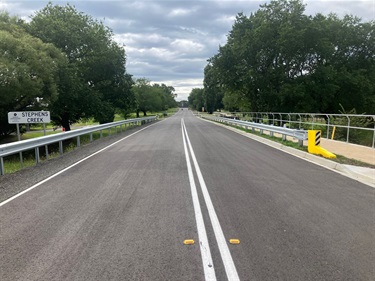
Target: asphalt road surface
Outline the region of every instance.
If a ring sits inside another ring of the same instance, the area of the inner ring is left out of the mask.
[[[199,119],[186,109],[165,120],[154,124],[127,137],[29,190],[20,196],[0,203],[0,280],[214,280],[375,280],[375,201],[373,188],[210,123]],[[185,239],[194,239],[192,246],[183,244]],[[239,244],[228,243],[231,238],[240,240]]]

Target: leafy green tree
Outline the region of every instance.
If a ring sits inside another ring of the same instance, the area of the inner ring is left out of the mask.
[[[136,113],[138,118],[141,111],[145,117],[148,111],[157,111],[162,110],[162,93],[160,87],[153,87],[150,82],[150,81],[144,78],[141,78],[136,80],[132,88],[133,93],[136,99]]]
[[[137,117],[139,117],[139,113],[142,112],[144,116],[147,116],[147,112],[154,112],[163,110],[167,110],[169,108],[173,108],[177,106],[177,102],[175,100],[176,94],[174,94],[175,89],[171,86],[168,86],[164,84],[159,84],[155,83],[151,85],[151,82],[145,78],[141,78],[136,80],[132,88],[132,91],[135,97],[136,101],[136,106],[135,106]]]
[[[186,100],[182,100],[178,102],[177,102],[179,107],[181,108],[188,107],[188,101]]]
[[[345,108],[355,107],[358,112],[373,112],[375,107],[375,71],[375,21],[363,23],[360,19],[347,15],[341,20],[335,14],[308,16],[304,15],[305,5],[299,0],[280,0],[261,5],[259,10],[247,17],[239,13],[228,36],[227,43],[219,48],[219,52],[209,59],[208,71],[205,71],[206,90],[213,86],[211,69],[215,74],[215,82],[224,94],[223,101],[225,107],[233,109],[247,108],[253,111],[292,111],[337,113],[340,109],[339,104],[343,104]],[[207,97],[213,94],[208,92]]]
[[[52,43],[63,51],[66,55],[70,65],[67,71],[63,74],[65,79],[69,80],[67,85],[61,85],[60,92],[60,97],[55,107],[60,109],[55,116],[55,120],[59,122],[69,130],[70,124],[84,117],[93,117],[101,123],[109,122],[113,120],[116,109],[126,111],[131,105],[133,97],[131,91],[132,80],[126,73],[125,64],[126,58],[124,49],[114,42],[112,31],[101,23],[78,11],[72,5],[61,6],[50,4],[34,15],[29,27],[29,32],[46,42]]]
[[[162,109],[165,110],[169,109],[170,108],[175,108],[177,105],[175,98],[178,96],[174,93],[176,91],[175,90],[172,86],[168,86],[162,83],[161,85],[160,85],[156,83],[152,85],[154,86],[153,87],[157,89],[161,96],[162,104]]]
[[[195,110],[200,111],[204,108],[204,89],[202,88],[193,88],[188,98],[189,107]]]
[[[10,111],[39,110],[50,110],[49,106],[58,99],[58,86],[60,82],[59,70],[68,64],[62,52],[51,44],[44,43],[39,39],[32,36],[27,33],[24,28],[24,23],[16,17],[11,17],[6,13],[0,13],[0,20],[0,61],[0,135],[8,134],[16,129],[13,125],[8,125],[7,114]]]
[[[212,113],[217,110],[219,110],[223,108],[223,102],[222,104],[223,94],[224,96],[223,91],[221,87],[220,88],[220,83],[217,76],[216,69],[211,65],[213,64],[209,64],[205,67],[204,72],[204,105],[207,111],[207,112]]]

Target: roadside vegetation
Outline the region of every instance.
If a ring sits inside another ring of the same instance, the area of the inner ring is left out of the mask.
[[[126,70],[126,56],[125,47],[115,42],[112,30],[101,22],[84,13],[77,11],[75,7],[69,4],[64,6],[55,5],[50,2],[42,9],[31,16],[31,21],[27,22],[17,17],[11,16],[4,11],[0,11],[0,65],[0,140],[14,133],[16,127],[8,123],[8,112],[17,111],[38,111],[43,110],[51,112],[51,119],[53,127],[63,127],[66,131],[70,130],[71,125],[84,120],[91,120],[101,124],[114,121],[116,114],[124,118],[129,118],[133,112],[145,115],[149,112],[163,111],[177,107],[175,89],[171,86],[163,84],[152,83],[145,78],[135,79]]]
[[[305,15],[306,6],[302,0],[277,0],[261,5],[257,11],[247,16],[240,12],[227,36],[227,42],[219,48],[218,52],[209,59],[204,71],[204,87],[192,89],[188,99],[189,107],[195,110],[212,113],[218,110],[225,110],[229,112],[304,112],[332,114],[348,113],[375,115],[375,20],[366,22],[352,15],[347,15],[342,18],[333,13],[327,14]],[[372,117],[364,121],[354,120],[367,128],[374,128],[375,121]],[[356,134],[356,144],[366,138],[366,143],[370,141],[364,132]],[[338,129],[336,133],[339,138],[344,137],[345,130]],[[344,116],[342,123],[348,122]]]

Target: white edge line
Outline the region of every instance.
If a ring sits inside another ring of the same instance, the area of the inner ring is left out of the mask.
[[[30,191],[40,185],[46,182],[59,175],[73,167],[90,158],[99,153],[116,144],[140,132],[158,123],[155,123],[151,125],[141,129],[140,130],[129,135],[105,147],[82,159],[75,163],[67,167],[62,170],[43,180],[23,191],[11,197],[0,203],[0,207],[12,201],[18,197]]]
[[[192,158],[198,178],[206,204],[211,222],[221,255],[227,276],[229,281],[240,280],[235,266],[230,252],[217,216],[212,202],[209,194],[202,174],[190,141],[189,137],[187,133],[186,127],[184,127],[187,140],[188,144],[192,157]]]
[[[181,119],[181,125],[183,141],[186,161],[188,172],[189,179],[191,190],[193,204],[199,239],[199,244],[202,260],[205,277],[206,281],[212,280],[213,281],[217,280],[216,277],[214,268],[210,249],[204,222],[200,206],[197,190],[195,183],[194,176],[192,171],[192,167],[187,147],[186,142],[184,131],[184,121],[185,120]]]

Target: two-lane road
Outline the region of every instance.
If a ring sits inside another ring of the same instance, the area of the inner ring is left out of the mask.
[[[16,198],[0,206],[0,280],[229,280],[300,280],[374,280],[375,244],[375,210],[374,189],[313,164],[274,149],[193,116],[191,112],[184,110],[165,120],[154,124],[118,142]],[[184,239],[195,239],[195,245],[183,245]],[[241,239],[239,245],[228,244],[231,238]]]

